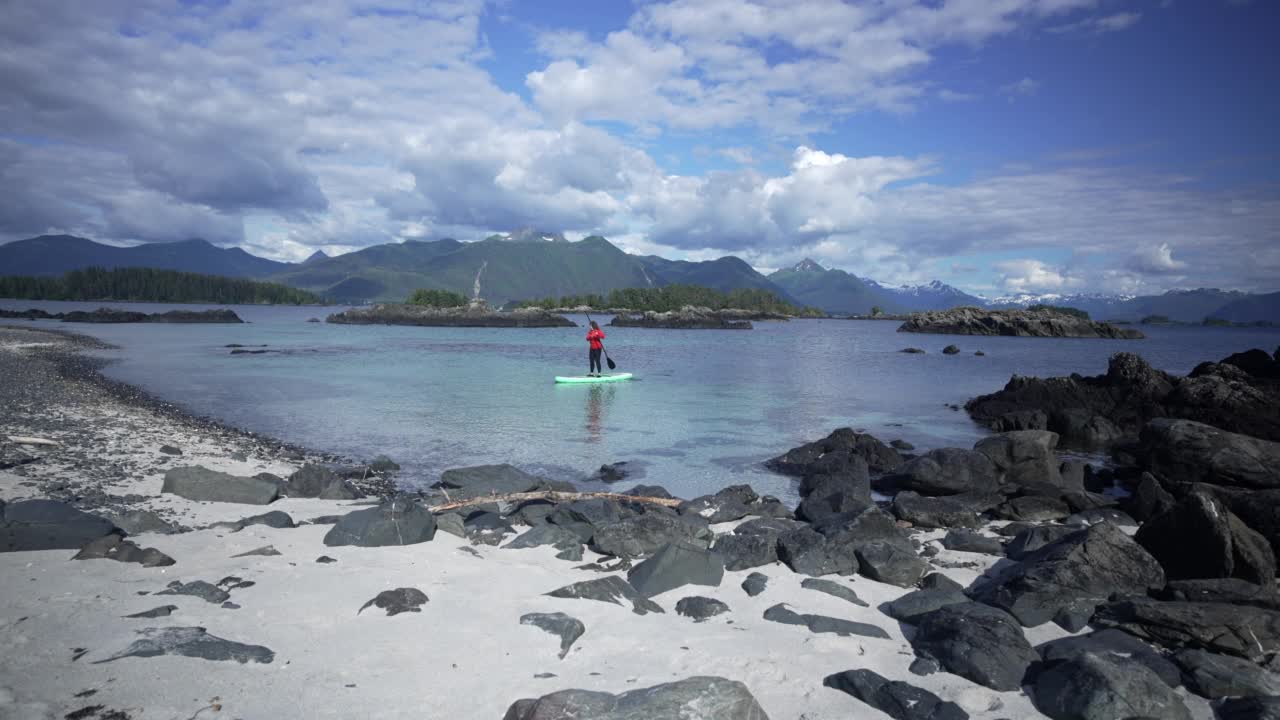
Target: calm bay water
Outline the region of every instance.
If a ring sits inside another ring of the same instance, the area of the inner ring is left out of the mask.
[[[1143,327],[1149,338],[1138,341],[939,336],[896,333],[896,322],[821,320],[757,323],[753,331],[689,331],[606,328],[606,346],[619,368],[637,374],[632,382],[590,386],[558,386],[551,381],[556,374],[579,374],[587,370],[585,328],[535,329],[468,329],[334,325],[304,322],[341,308],[234,306],[246,325],[97,325],[36,321],[29,325],[80,331],[119,346],[105,372],[201,415],[300,444],[366,458],[385,453],[401,464],[406,484],[432,482],[448,467],[505,462],[552,477],[581,481],[602,464],[624,460],[641,469],[636,478],[689,497],[740,482],[793,501],[795,481],[763,470],[761,461],[845,425],[868,430],[885,441],[900,437],[921,449],[970,445],[988,432],[948,406],[1000,388],[1014,375],[1102,374],[1112,352],[1133,350],[1161,369],[1184,374],[1201,361],[1256,347],[1273,351],[1280,342],[1280,329]],[[0,300],[1,308],[90,309],[104,305],[150,312],[206,306]],[[266,346],[283,353],[229,355],[231,343]],[[944,357],[939,350],[954,342],[962,354]],[[897,351],[910,345],[929,352],[910,356]]]

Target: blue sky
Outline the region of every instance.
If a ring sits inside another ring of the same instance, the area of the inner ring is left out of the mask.
[[[1280,276],[1280,66],[1270,45],[1280,22],[1280,5],[1260,0],[979,0],[574,2],[326,0],[291,7],[240,0],[193,2],[104,0],[89,14],[76,2],[10,3],[0,33],[10,52],[0,56],[0,241],[64,231],[118,244],[202,238],[280,259],[301,260],[318,248],[334,253],[410,238],[476,238],[529,225],[581,236],[602,233],[629,251],[696,260],[735,253],[765,272],[808,257],[886,283],[944,282],[987,296],[1025,292],[1153,292],[1200,285],[1274,292]]]

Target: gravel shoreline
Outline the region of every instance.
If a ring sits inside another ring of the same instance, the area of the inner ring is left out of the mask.
[[[118,485],[123,473],[146,471],[184,463],[145,447],[145,442],[130,443],[121,430],[102,420],[115,417],[134,431],[144,428],[161,437],[173,437],[172,446],[196,438],[217,448],[226,457],[259,463],[299,465],[305,463],[356,465],[356,460],[337,454],[319,451],[235,427],[194,413],[132,385],[106,377],[101,370],[112,361],[89,353],[116,347],[90,336],[64,330],[0,325],[0,403],[0,435],[25,435],[56,440],[63,446],[57,451],[18,450],[7,444],[0,452],[0,469],[12,462],[16,451],[35,459],[12,466],[6,471],[29,478],[23,484],[37,496],[66,501],[85,510],[127,510],[149,498],[110,491],[109,486]],[[361,489],[373,496],[393,495],[397,489],[393,481],[376,478],[363,484]],[[102,447],[112,448],[111,458],[103,463]]]

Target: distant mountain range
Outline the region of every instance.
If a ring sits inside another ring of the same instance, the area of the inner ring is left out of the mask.
[[[784,289],[803,304],[816,306],[833,313],[867,314],[876,306],[886,313],[897,313],[948,308],[967,305],[983,306],[984,300],[937,281],[924,285],[890,287],[869,279],[862,278],[842,270],[825,268],[813,260],[806,258],[792,267],[779,270],[769,275],[768,279]]]
[[[334,257],[318,250],[302,263],[283,263],[254,256],[239,248],[221,248],[201,240],[116,247],[69,235],[43,236],[0,245],[0,275],[58,276],[82,267],[145,267],[277,281],[342,302],[401,301],[417,288],[437,289],[482,296],[495,306],[513,301],[613,291],[620,288],[691,284],[727,291],[739,288],[765,289],[796,305],[814,306],[835,314],[868,314],[874,306],[889,314],[963,306],[1022,307],[1038,303],[1076,307],[1096,318],[1135,321],[1155,314],[1181,322],[1199,322],[1210,316],[1234,322],[1280,321],[1280,293],[1260,295],[1210,289],[1171,291],[1162,295],[1131,297],[1081,294],[1020,295],[986,300],[937,281],[923,285],[893,287],[837,269],[828,269],[809,259],[765,276],[737,256],[698,262],[630,255],[598,235],[571,243],[561,233],[527,229],[466,243],[451,239],[382,244]]]
[[[140,267],[202,273],[230,277],[265,277],[289,268],[294,265],[257,257],[239,248],[220,248],[204,240],[197,239],[168,243],[152,243],[129,247],[117,247],[70,235],[46,235],[0,245],[0,275],[59,276],[69,271],[89,267],[115,268],[120,267]]]
[[[1177,322],[1200,323],[1209,318],[1245,323],[1263,321],[1280,323],[1280,292],[1259,295],[1208,288],[1187,290],[1171,290],[1159,295],[1138,296],[1088,294],[1062,294],[1024,295],[993,298],[985,303],[991,308],[1025,307],[1036,304],[1045,304],[1072,307],[1086,311],[1095,319],[1135,322],[1153,316],[1161,316]]]

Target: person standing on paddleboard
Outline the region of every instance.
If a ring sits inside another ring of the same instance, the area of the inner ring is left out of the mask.
[[[601,330],[595,321],[590,321],[590,329],[587,334],[586,338],[589,344],[589,360],[590,368],[588,376],[598,377],[602,374],[601,361],[601,356],[603,349],[603,345],[601,341],[605,338],[605,333]]]

